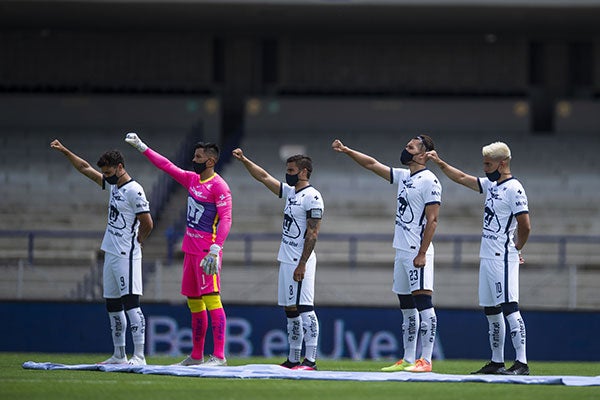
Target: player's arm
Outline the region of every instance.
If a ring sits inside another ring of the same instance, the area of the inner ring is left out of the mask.
[[[215,275],[219,273],[220,258],[222,253],[222,249],[231,227],[232,222],[231,213],[232,208],[231,193],[227,185],[225,184],[218,184],[217,190],[215,193],[215,203],[218,217],[218,221],[216,234],[213,245],[211,244],[209,252],[200,262],[200,266],[204,271],[205,274],[211,275]]]
[[[458,169],[450,165],[441,159],[435,150],[433,150],[426,153],[428,160],[432,160],[440,169],[446,176],[455,182],[463,185],[475,191],[479,192],[480,188],[478,180],[476,176],[469,175]]]
[[[417,257],[413,261],[414,266],[417,268],[421,268],[425,266],[426,257],[426,253],[433,240],[434,235],[437,227],[440,205],[439,203],[434,203],[426,205],[425,210],[425,214],[426,222],[420,246]]]
[[[143,243],[147,239],[151,232],[153,228],[153,220],[149,211],[144,213],[139,214],[135,215],[139,222],[138,234],[137,239],[139,243]]]
[[[530,222],[529,213],[525,212],[516,216],[517,223],[517,227],[515,241],[515,246],[517,250],[521,250],[524,246],[528,239],[531,231],[531,226]]]
[[[98,184],[100,186],[102,186],[103,178],[102,174],[91,166],[87,161],[78,156],[72,152],[67,148],[57,139],[56,139],[51,142],[50,147],[64,154],[76,170]]]
[[[335,139],[332,144],[332,150],[343,153],[347,155],[364,168],[373,172],[389,182],[390,180],[390,167],[381,163],[374,158],[366,154],[357,151],[352,149],[344,145],[339,139]]]
[[[321,223],[321,219],[307,218],[307,228],[305,236],[304,247],[300,259],[296,268],[294,271],[294,280],[299,282],[303,280],[306,270],[306,263],[308,259],[314,250],[317,240]]]
[[[217,200],[216,204],[217,214],[219,218],[215,240],[215,244],[220,245],[218,246],[223,247],[225,241],[230,231],[232,224],[232,200],[231,193],[229,189],[217,194]]]
[[[185,187],[188,187],[188,175],[186,171],[178,167],[165,157],[152,149],[140,139],[136,133],[131,132],[126,134],[125,142],[126,142],[135,148],[147,158],[153,165],[167,173],[179,183]]]
[[[267,187],[270,191],[279,196],[280,192],[280,188],[281,182],[273,177],[266,171],[261,167],[246,157],[243,153],[242,149],[238,148],[232,151],[233,157],[240,161],[244,166],[253,178],[262,183]]]

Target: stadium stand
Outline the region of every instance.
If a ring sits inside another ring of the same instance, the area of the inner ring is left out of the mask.
[[[280,39],[280,82],[276,87],[280,93],[319,93],[324,94],[347,93],[387,93],[474,94],[512,95],[527,93],[527,65],[522,62],[527,56],[527,41],[518,37],[504,37],[502,41],[488,40],[482,35],[366,35],[348,34],[324,38],[320,35],[284,36]]]
[[[283,178],[285,155],[304,151],[313,157],[315,168],[312,182],[326,198],[327,218],[321,233],[391,234],[395,189],[329,149],[335,137],[392,165],[398,165],[398,156],[407,139],[423,131],[433,136],[440,153],[466,171],[477,174],[481,169],[480,149],[483,144],[499,139],[507,141],[514,151],[513,169],[528,189],[536,233],[597,235],[599,231],[595,188],[598,184],[594,104],[572,103],[573,120],[557,121],[557,132],[551,135],[530,134],[527,103],[524,98],[403,98],[391,99],[280,96],[247,98],[244,135],[240,145],[249,156],[267,168],[274,176]],[[135,127],[153,147],[167,155],[175,153],[180,141],[199,117],[212,135],[219,123],[203,112],[189,104],[187,97],[164,100],[97,96],[83,100],[72,96],[11,96],[8,114],[3,114],[0,159],[1,182],[8,188],[1,201],[2,229],[104,230],[106,199],[47,146],[56,136],[93,163],[102,149],[116,147],[124,150],[129,168],[150,192],[159,175],[139,154],[121,144],[125,125]],[[50,270],[34,266],[21,266],[31,280],[20,295],[33,296],[55,291],[72,293],[78,285],[79,296],[92,296],[96,275],[88,266],[96,262],[99,238],[74,238],[59,241],[44,236],[36,239],[36,261],[54,265]],[[234,195],[234,234],[280,232],[281,201],[248,176],[238,163],[228,163],[222,171]],[[480,229],[481,198],[439,175],[444,187],[444,200],[438,233],[443,234],[477,234]],[[452,264],[453,243],[441,243],[436,246],[440,267],[439,280],[452,283],[439,288],[439,302],[446,305],[470,304],[469,289],[476,269],[455,270],[447,267]],[[322,265],[329,265],[322,282],[325,302],[347,301],[338,296],[349,283],[337,282],[340,271],[348,271],[348,243],[322,240],[318,249]],[[253,290],[251,282],[242,277],[252,274],[244,264],[244,241],[236,240],[227,244],[230,290],[224,297],[229,301],[269,302],[264,292]],[[150,262],[165,259],[165,230],[180,217],[186,193],[175,191],[145,249],[145,259]],[[148,298],[177,300],[179,272],[158,265],[146,271]],[[359,243],[357,263],[387,266],[394,253],[388,241]],[[542,275],[536,267],[529,278],[524,276],[524,286],[533,289],[536,276],[562,292],[554,302],[532,298],[525,302],[542,307],[569,301],[569,291],[550,278],[551,274],[569,277],[569,269]],[[273,263],[277,239],[253,243],[254,271]],[[27,238],[0,238],[3,259],[25,259]],[[556,263],[556,246],[540,244],[529,251],[528,262]],[[581,266],[597,258],[588,246],[570,246],[570,254],[575,254]],[[14,296],[18,267],[6,270],[0,286]],[[467,265],[477,265],[477,243],[464,244],[462,261]],[[387,268],[371,270],[374,286],[381,287],[388,281]],[[579,272],[581,295],[594,281],[592,270]],[[81,104],[91,104],[105,111],[99,115],[86,115]],[[583,167],[575,176],[565,169],[572,157]],[[390,297],[379,294],[367,301],[386,305]],[[576,130],[578,120],[588,118],[587,128]],[[11,116],[28,122],[19,126]],[[564,150],[575,142],[574,152]]]
[[[583,168],[576,174],[569,173],[561,159],[570,133],[560,132],[550,135],[534,135],[529,132],[528,102],[523,98],[505,99],[431,99],[427,100],[399,99],[394,100],[293,98],[250,98],[247,103],[246,132],[242,145],[249,155],[265,165],[274,175],[281,174],[283,162],[279,155],[282,148],[295,145],[313,157],[316,169],[312,181],[320,189],[327,200],[328,217],[341,219],[331,229],[338,232],[359,230],[374,232],[387,231],[387,224],[373,223],[373,219],[386,221],[393,212],[393,187],[386,188],[386,184],[329,149],[333,139],[338,138],[353,147],[373,155],[381,161],[390,165],[399,165],[399,154],[407,140],[423,132],[433,136],[440,154],[468,173],[481,175],[481,146],[496,140],[504,140],[512,147],[514,173],[525,183],[536,218],[536,227],[547,233],[565,233],[564,226],[555,221],[569,219],[567,232],[575,234],[596,234],[600,232],[589,217],[598,214],[598,208],[593,200],[595,196],[594,186],[598,183],[597,167],[593,150],[599,139],[590,131],[581,130],[574,134],[583,138],[582,155],[577,157]],[[444,188],[444,205],[440,215],[449,222],[440,224],[441,232],[454,233],[476,232],[480,223],[479,219],[481,199],[463,187],[453,184],[439,172]],[[244,177],[240,166],[232,165],[226,169],[226,175],[235,191],[245,195],[251,194],[254,201],[236,205],[237,212],[262,217],[272,203],[269,195]],[[588,205],[579,211],[569,208],[572,201]],[[360,216],[372,219],[366,225]]]
[[[87,5],[64,1],[51,7],[13,2],[3,8],[0,47],[7,62],[0,63],[0,183],[5,188],[0,199],[0,229],[103,230],[106,198],[47,146],[56,136],[93,163],[104,148],[118,147],[124,150],[130,171],[151,192],[160,174],[121,141],[126,130],[137,130],[149,144],[166,155],[174,155],[192,126],[200,120],[205,139],[236,145],[239,125],[245,125],[240,147],[277,177],[283,178],[284,157],[294,152],[306,152],[316,161],[312,183],[324,193],[327,211],[323,234],[391,234],[395,189],[329,149],[335,137],[392,165],[397,165],[400,152],[407,139],[423,131],[432,135],[442,155],[469,173],[481,172],[480,146],[498,139],[508,142],[514,153],[513,171],[524,183],[530,199],[534,234],[600,235],[600,221],[596,190],[600,174],[597,158],[599,122],[600,54],[596,8],[507,6],[503,4],[478,10],[456,7],[420,14],[417,7],[358,7],[330,4],[317,14],[312,6],[290,8],[277,13],[264,12],[264,4],[228,7],[226,12],[212,12],[210,3],[171,6],[166,14],[159,3],[142,5],[127,1],[100,17]],[[233,235],[280,233],[282,204],[235,163],[224,163],[222,171],[235,197]],[[439,175],[445,191],[438,233],[448,235],[480,232],[482,198]],[[65,256],[68,263],[95,263],[99,241],[94,238],[65,238],[60,246],[44,235],[35,238],[36,260],[52,263]],[[270,302],[250,281],[251,268],[245,268],[246,242],[239,238],[227,244],[226,260],[236,266],[224,280],[235,284],[224,300]],[[473,300],[447,290],[472,288],[474,268],[452,271],[453,242],[436,245],[441,267],[436,277],[452,285],[440,286],[439,299],[445,305],[473,304]],[[321,241],[319,248],[320,265],[335,266],[321,281],[331,302],[346,289],[338,274],[351,277],[347,251],[353,243]],[[174,191],[145,250],[146,260],[163,260],[166,250],[164,231],[180,218],[186,193]],[[529,277],[524,276],[524,305],[553,303],[527,281],[541,280],[564,303],[566,293],[549,270],[542,277],[535,268]],[[392,253],[388,240],[380,243],[358,243],[358,264],[387,265]],[[584,268],[598,262],[593,243],[568,244],[568,263]],[[26,261],[28,237],[0,238],[2,259]],[[273,263],[277,239],[252,242],[255,270]],[[528,248],[528,265],[556,264],[556,244],[539,244]],[[95,274],[75,272],[66,265],[52,270],[63,293],[71,277],[88,282],[80,287],[85,293]],[[50,286],[50,276],[41,268],[25,265],[26,274],[39,278],[33,291]],[[178,298],[178,274],[164,268],[165,291]],[[463,262],[470,267],[477,263],[477,244],[463,243]],[[381,293],[390,277],[377,269],[370,291]],[[580,272],[581,294],[588,295],[594,286],[593,268],[588,276]],[[12,293],[15,279],[0,284],[3,293]],[[147,287],[149,296],[162,299],[158,285]],[[557,279],[569,280],[571,270],[561,269]],[[143,7],[145,18],[137,18]]]
[[[123,141],[126,131],[137,131],[154,147],[169,157],[173,157],[180,144],[196,126],[209,137],[216,138],[218,125],[215,115],[215,99],[192,96],[180,96],[151,98],[134,96],[12,96],[0,98],[4,110],[0,122],[0,155],[1,185],[11,189],[4,191],[0,204],[0,230],[62,230],[103,231],[106,226],[107,195],[72,168],[66,159],[48,147],[49,143],[56,138],[94,165],[102,152],[115,148],[122,151],[130,174],[143,185],[150,200],[156,184],[161,176],[154,167]],[[85,240],[80,249],[76,241],[40,239],[36,244],[37,261],[61,262],[61,257],[67,260],[90,260],[90,251],[95,252],[100,242],[96,238]],[[1,240],[3,259],[22,258],[27,249],[22,246],[23,238],[14,238],[18,245],[5,238]],[[149,248],[160,247],[163,254],[166,247],[164,235],[152,235],[160,244]]]
[[[572,141],[568,132],[533,136],[529,131],[528,102],[521,98],[479,99],[364,99],[300,97],[248,98],[246,117],[246,132],[241,145],[247,155],[262,165],[275,176],[283,178],[284,158],[292,152],[305,152],[313,158],[315,171],[311,181],[324,195],[327,212],[321,233],[334,234],[339,233],[374,234],[391,233],[395,188],[330,149],[332,139],[339,138],[349,145],[373,155],[381,161],[394,166],[399,166],[399,153],[408,139],[420,133],[428,133],[434,137],[438,150],[445,158],[469,173],[482,175],[481,146],[496,140],[506,141],[512,148],[514,159],[512,165],[514,174],[523,181],[528,192],[535,235],[598,235],[600,227],[597,222],[600,209],[594,199],[599,178],[594,153],[599,141],[591,131],[579,131],[584,143],[577,158],[585,167],[574,175],[565,170],[565,143]],[[235,202],[234,232],[276,232],[280,229],[281,205],[278,199],[249,177],[241,165],[234,163],[225,168],[224,174],[231,187]],[[444,187],[443,202],[438,229],[439,234],[479,234],[481,227],[481,210],[483,197],[449,180],[432,165]],[[393,257],[393,251],[387,241],[360,244],[359,264],[385,263]],[[528,247],[528,265],[556,265],[557,245],[539,243]],[[319,247],[320,261],[339,265],[345,263],[337,254],[343,254],[347,244],[323,242]],[[581,265],[595,264],[593,252],[589,247],[570,244],[569,249],[569,262]],[[267,262],[276,248],[277,243],[253,243],[253,249],[258,265]],[[437,243],[436,248],[438,266],[451,265],[454,254],[452,243]],[[462,263],[473,266],[477,265],[478,245],[473,243],[464,247]],[[234,248],[239,254],[244,250]]]
[[[211,85],[212,73],[211,67],[212,45],[210,36],[201,34],[189,34],[173,32],[130,32],[125,35],[119,32],[80,31],[75,34],[67,30],[16,30],[0,32],[0,47],[7,58],[13,62],[0,66],[0,87],[15,89],[31,88],[53,91],[68,91],[74,88],[84,88],[88,91],[99,90],[114,92],[125,91],[132,93],[151,90],[160,93],[203,92],[207,93]],[[90,49],[93,42],[93,53]]]

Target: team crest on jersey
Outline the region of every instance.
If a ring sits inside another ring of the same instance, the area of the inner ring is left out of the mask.
[[[412,184],[405,182],[406,187],[402,189],[402,190],[397,199],[398,202],[397,217],[400,221],[406,224],[410,224],[414,219],[415,216],[407,196],[406,188],[412,187]]]
[[[297,222],[291,214],[285,213],[283,223],[283,235],[290,238],[295,239],[300,237],[301,231],[299,226]]]
[[[292,206],[296,205],[300,205],[300,203],[296,201],[295,197],[291,197],[286,200],[288,200],[286,209],[284,210],[283,231],[283,235],[290,238],[295,239],[301,236],[301,232],[300,228],[294,217],[293,218]]]
[[[188,201],[187,222],[187,226],[196,230],[202,230],[201,224],[201,218],[206,208],[200,203],[190,196],[188,196]]]
[[[495,232],[496,233],[500,232],[501,228],[500,222],[498,217],[494,209],[494,200],[501,200],[500,196],[490,187],[489,194],[484,209],[484,214],[483,229],[489,231]]]
[[[108,224],[112,227],[119,230],[124,229],[125,229],[126,225],[126,223],[124,217],[115,206],[111,204],[110,206]]]

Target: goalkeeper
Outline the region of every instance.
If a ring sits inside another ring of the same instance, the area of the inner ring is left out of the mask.
[[[125,140],[143,154],[158,168],[166,172],[188,190],[187,211],[187,225],[182,245],[184,255],[181,294],[186,296],[191,315],[193,348],[191,354],[177,365],[189,366],[194,365],[214,366],[227,365],[224,352],[226,325],[226,315],[221,302],[220,293],[220,278],[222,247],[230,231],[232,220],[232,201],[229,186],[221,176],[215,173],[214,168],[219,159],[219,148],[215,143],[196,143],[193,160],[193,171],[182,170],[166,158],[150,148],[134,133],[127,133]],[[210,315],[214,347],[213,354],[204,362],[204,346],[208,323],[208,313]]]

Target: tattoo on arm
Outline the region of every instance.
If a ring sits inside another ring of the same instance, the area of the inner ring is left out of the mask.
[[[300,261],[305,263],[308,259],[313,251],[316,244],[320,225],[321,220],[319,219],[307,218],[307,228],[305,240],[301,257]]]

